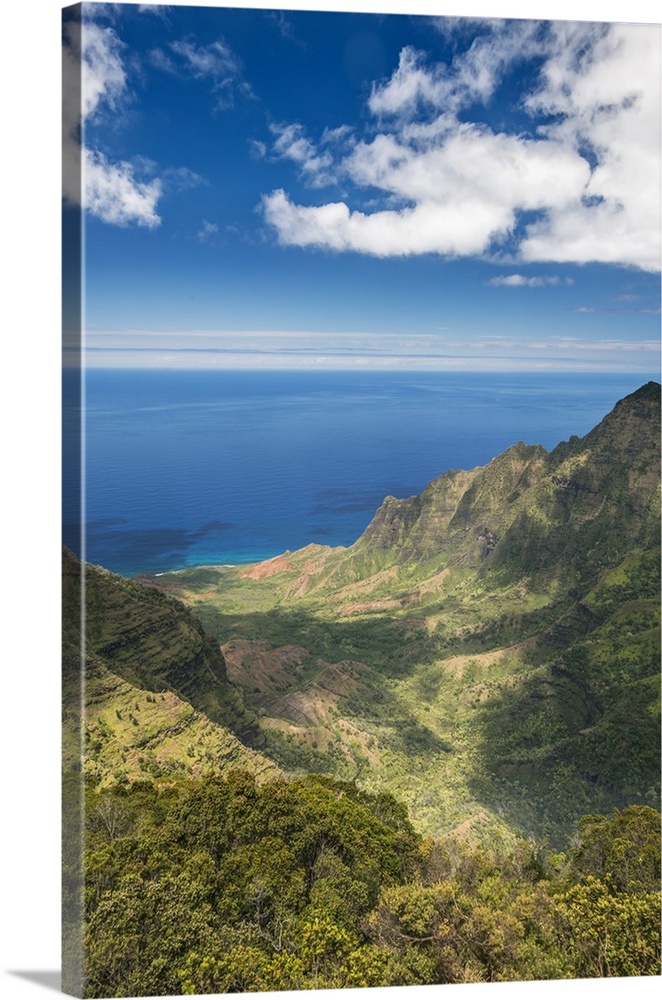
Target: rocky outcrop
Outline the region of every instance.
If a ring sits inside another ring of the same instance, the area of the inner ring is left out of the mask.
[[[574,480],[564,477],[553,475],[551,479],[552,484],[562,490],[569,491],[576,495],[581,491],[591,492],[588,487]]]

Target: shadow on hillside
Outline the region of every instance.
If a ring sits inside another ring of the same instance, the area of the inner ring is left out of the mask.
[[[236,638],[266,642],[271,646],[298,645],[304,647],[311,655],[332,663],[344,660],[356,660],[364,663],[386,678],[401,678],[407,676],[413,666],[436,654],[436,642],[427,632],[422,624],[414,620],[397,621],[379,616],[357,620],[328,621],[300,609],[275,609],[264,612],[235,613],[223,612],[209,605],[198,604],[191,609],[209,632],[222,644]]]
[[[475,709],[472,727],[477,751],[468,784],[476,798],[524,836],[547,839],[552,846],[563,847],[582,815],[597,813],[605,815],[633,804],[658,805],[654,791],[658,758],[650,748],[659,743],[659,728],[651,713],[645,688],[635,684],[617,704],[603,706],[583,676],[575,675],[559,660],[500,692]]]
[[[372,620],[329,622],[301,610],[276,610],[237,615],[222,612],[210,606],[196,606],[195,610],[207,631],[222,644],[237,638],[266,643],[273,648],[288,645],[302,646],[310,655],[312,661],[321,660],[329,664],[351,661],[363,666],[358,673],[360,688],[340,698],[345,715],[363,718],[380,731],[380,741],[393,749],[415,756],[448,752],[451,748],[402,704],[386,681],[403,678],[434,652],[434,642],[420,624],[387,620],[381,617]],[[304,688],[316,670],[312,668],[294,683],[299,688]],[[245,693],[249,707],[251,702],[250,692]]]
[[[590,709],[579,686],[565,679],[553,679],[548,667],[542,667],[535,675],[522,678],[517,682],[494,692],[488,700],[474,708],[470,723],[475,751],[472,770],[468,777],[468,785],[475,797],[496,814],[512,829],[526,836],[549,839],[553,843],[563,843],[579,816],[589,811],[583,783],[561,749],[571,736],[590,723]]]
[[[649,719],[648,694],[638,678],[614,706],[603,705],[582,659],[572,652],[595,624],[560,606],[505,617],[460,643],[445,644],[443,632],[430,636],[420,620],[391,619],[382,615],[337,621],[325,620],[299,607],[247,613],[223,611],[201,603],[193,609],[207,629],[221,644],[240,637],[274,647],[297,644],[328,664],[351,660],[365,665],[359,672],[362,689],[341,699],[343,714],[364,719],[368,730],[377,733],[380,743],[411,758],[416,767],[434,766],[431,755],[452,752],[452,747],[439,738],[399,696],[396,682],[419,672],[421,705],[436,698],[434,684],[425,685],[425,664],[455,654],[469,655],[514,644],[534,634],[541,640],[527,650],[527,673],[491,690],[489,698],[470,705],[460,722],[470,748],[464,771],[471,794],[521,835],[548,839],[552,845],[562,846],[582,815],[597,812],[606,814],[637,801],[649,803],[644,791],[657,783],[649,777],[652,737],[644,721]],[[295,687],[305,687],[311,673],[295,680]],[[631,781],[637,767],[642,772],[636,786]],[[615,655],[614,669],[622,670]],[[615,687],[624,692],[620,680]]]

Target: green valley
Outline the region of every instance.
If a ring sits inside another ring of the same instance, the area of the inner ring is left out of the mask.
[[[91,997],[659,974],[660,853],[660,386],[651,382],[621,402],[592,432],[547,451],[519,443],[481,469],[444,473],[415,498],[387,498],[361,537],[348,549],[314,545],[255,565],[199,567],[129,580],[63,553],[64,864],[65,988]]]
[[[251,567],[204,567],[167,574],[149,582],[184,601],[222,646],[229,677],[260,724],[264,751],[292,776],[318,772],[356,781],[368,791],[387,789],[404,801],[418,830],[435,835],[460,831],[482,839],[520,834],[562,843],[581,815],[639,803],[657,807],[659,800],[659,386],[650,383],[620,403],[589,435],[562,443],[551,452],[519,443],[483,468],[441,475],[420,496],[402,500],[387,498],[360,539],[347,550],[312,546]]]

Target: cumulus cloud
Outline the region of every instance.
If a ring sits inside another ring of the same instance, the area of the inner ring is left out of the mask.
[[[660,65],[659,34],[649,26],[499,21],[481,24],[481,33],[446,66],[409,47],[402,50],[397,67],[389,79],[373,86],[367,105],[374,123],[366,139],[344,132],[345,150],[331,163],[329,148],[321,155],[298,125],[280,126],[281,154],[298,163],[301,177],[315,187],[341,177],[358,199],[360,188],[380,193],[381,204],[369,214],[347,201],[296,205],[282,189],[261,200],[267,222],[275,228],[280,243],[389,256],[427,253],[486,256],[501,252],[523,262],[612,263],[653,271],[659,268],[659,127]],[[529,116],[529,132],[497,130],[476,115],[477,105],[488,107],[508,73],[519,64],[535,59],[538,70],[534,85],[520,97],[520,110]]]
[[[83,149],[83,177],[85,196],[85,206],[89,212],[105,222],[120,226],[134,224],[151,228],[157,227],[162,222],[156,211],[156,206],[162,192],[161,182],[157,179],[146,182],[137,181],[133,166],[126,162],[111,163],[101,152]]]
[[[265,218],[278,232],[280,241],[284,244],[325,248],[336,250],[353,250],[381,257],[418,254],[427,252],[454,255],[478,254],[482,251],[485,239],[493,232],[506,231],[511,218],[497,206],[491,207],[487,204],[423,203],[410,208],[372,212],[350,211],[344,201],[313,207],[295,205],[281,189],[262,199]]]
[[[556,23],[553,27],[553,55],[543,69],[541,88],[527,99],[530,109],[558,116],[558,120],[543,131],[547,138],[571,148],[586,149],[596,162],[585,190],[562,210],[549,214],[530,227],[520,249],[523,260],[573,260],[631,264],[652,271],[660,268],[660,33],[647,25],[615,25],[601,31]],[[591,45],[585,44],[588,31]]]
[[[129,162],[124,160],[113,161],[106,152],[81,144],[82,127],[114,117],[123,110],[128,100],[127,75],[123,59],[124,45],[112,26],[101,23],[114,17],[116,4],[100,4],[86,9],[83,21],[73,21],[66,24],[63,57],[63,196],[72,205],[83,205],[90,214],[111,225],[155,228],[161,224],[157,203],[166,192],[178,192],[204,183],[200,176],[186,167],[166,168],[158,179],[155,175],[157,165],[138,155]],[[210,76],[219,89],[223,89],[226,79],[238,72],[238,61],[222,40],[204,48],[196,48],[190,41],[173,43],[173,47],[196,77]],[[151,53],[153,61],[168,69],[173,67],[164,53]],[[165,15],[167,6],[145,6],[144,12]]]
[[[103,152],[81,146],[80,137],[81,120],[92,122],[104,115],[117,112],[126,96],[127,82],[121,55],[123,46],[112,27],[102,26],[95,20],[69,23],[66,28],[63,58],[63,196],[72,205],[82,205],[91,214],[108,223],[121,226],[135,224],[154,229],[161,221],[156,209],[163,188],[158,179],[141,180],[137,175],[139,167],[125,161],[112,162]]]
[[[544,44],[541,36],[543,29],[539,22],[527,21],[493,21],[484,23],[489,30],[487,34],[476,36],[468,50],[454,58],[451,66],[441,63],[428,65],[424,54],[409,46],[401,50],[398,67],[386,84],[374,84],[368,104],[373,115],[406,116],[426,108],[439,109],[455,113],[475,102],[486,103],[492,96],[506,69],[516,62],[540,54]]]
[[[359,142],[342,166],[346,175],[361,187],[375,188],[406,203],[404,207],[368,213],[350,210],[344,203],[307,207],[293,205],[281,190],[264,199],[267,220],[276,226],[281,242],[360,251],[382,256],[439,253],[449,255],[483,254],[493,241],[504,240],[515,228],[517,210],[541,210],[550,205],[561,208],[566,204],[568,186],[585,184],[590,172],[587,162],[554,143],[500,135],[470,125],[461,127],[441,144],[421,151],[393,135],[380,134],[369,143]]]
[[[64,30],[65,41],[63,51],[63,123],[66,136],[73,136],[80,126],[81,111],[84,119],[91,119],[105,108],[113,111],[117,110],[126,91],[126,76],[121,56],[123,44],[111,27],[103,27],[92,20],[82,24],[79,20],[67,23]]]
[[[250,147],[253,156],[260,159],[279,160],[289,160],[297,166],[300,178],[312,188],[320,188],[337,182],[347,174],[346,166],[342,161],[342,156],[353,151],[355,144],[354,130],[350,126],[342,125],[334,128],[325,127],[317,144],[310,139],[303,125],[297,122],[271,123],[269,127],[273,140],[269,147],[264,143],[257,140],[251,140]]]

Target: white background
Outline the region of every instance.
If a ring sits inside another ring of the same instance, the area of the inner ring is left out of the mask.
[[[0,991],[7,1000],[48,997],[60,966],[59,913],[59,717],[60,695],[59,632],[59,508],[60,168],[60,0],[10,0],[2,9],[2,150],[0,157],[3,200],[0,234],[2,246],[0,401],[2,406],[0,456],[0,554],[0,657],[2,764],[0,839],[2,878],[0,885]],[[464,0],[400,0],[255,2],[238,0],[234,6],[440,14],[463,14],[566,19],[660,21],[655,0]],[[652,979],[476,986],[379,990],[379,998],[431,999],[443,991],[452,1000],[507,1000],[642,997],[657,995],[660,978]],[[346,990],[346,995],[365,1000],[374,993]],[[336,991],[323,994],[333,1000],[342,995]]]

